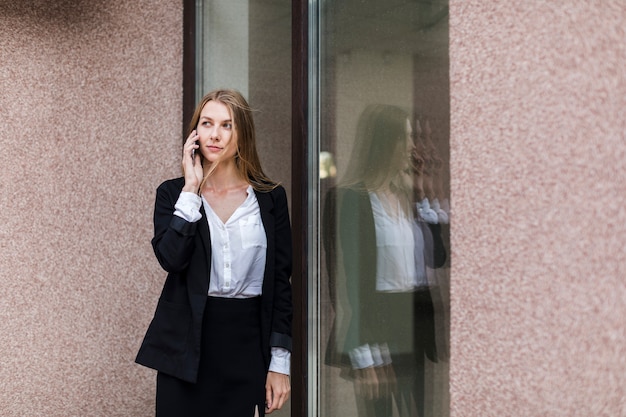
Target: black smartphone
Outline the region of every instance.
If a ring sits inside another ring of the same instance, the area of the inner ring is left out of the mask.
[[[195,159],[196,149],[192,149],[191,155],[192,159],[195,165]],[[195,142],[194,140],[194,145],[197,145],[198,143],[197,139]],[[197,136],[197,132],[196,131],[195,136]]]

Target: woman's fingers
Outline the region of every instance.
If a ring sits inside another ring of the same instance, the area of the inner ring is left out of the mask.
[[[197,140],[200,138],[197,134],[196,130],[193,130],[185,142],[183,149],[183,164],[188,158],[192,163],[200,156],[196,151],[199,147]]]
[[[185,185],[183,189],[185,191],[197,192],[197,190],[203,178],[203,168],[202,168],[200,152],[198,151],[199,147],[198,141],[199,137],[196,130],[193,130],[183,145],[183,153],[182,164],[185,180]]]
[[[368,368],[359,369],[355,370],[356,375],[355,376],[356,392],[361,396],[368,399],[374,399],[379,398],[380,392],[380,382],[374,367],[366,367]]]
[[[278,373],[269,371],[268,373],[266,385],[266,415],[276,410],[280,410],[289,397],[290,389],[290,383],[288,375]]]

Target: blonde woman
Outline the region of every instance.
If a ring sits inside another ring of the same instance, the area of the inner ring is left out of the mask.
[[[289,370],[290,366],[292,307],[290,280],[292,260],[291,233],[285,189],[268,178],[262,170],[256,149],[254,124],[250,107],[242,95],[235,90],[217,90],[205,95],[195,110],[183,149],[182,162],[184,177],[166,181],[158,187],[155,205],[153,249],[159,262],[168,275],[153,318],[136,359],[138,363],[157,370],[156,415],[160,417],[199,416],[262,416],[282,407],[290,392]]]

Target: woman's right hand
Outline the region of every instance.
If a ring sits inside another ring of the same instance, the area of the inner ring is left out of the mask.
[[[377,367],[370,367],[354,370],[355,381],[355,386],[357,394],[366,399],[374,399],[390,397],[397,387],[397,382],[394,370],[390,364]]]
[[[183,154],[182,163],[185,181],[183,191],[198,193],[198,191],[204,175],[201,160],[198,141],[199,137],[196,130],[193,130],[185,142],[183,148]]]
[[[354,370],[354,378],[355,388],[357,395],[367,399],[374,399],[379,398],[379,383],[377,373],[373,366]]]

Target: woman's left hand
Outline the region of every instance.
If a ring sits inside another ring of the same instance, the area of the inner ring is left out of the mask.
[[[288,375],[270,371],[267,376],[266,385],[266,414],[272,413],[273,411],[281,409],[289,397],[290,389],[290,380]]]

